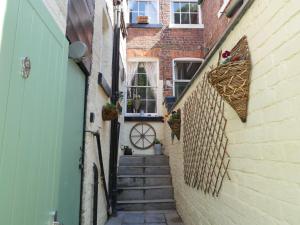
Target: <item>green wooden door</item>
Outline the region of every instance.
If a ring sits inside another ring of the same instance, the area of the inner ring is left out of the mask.
[[[78,143],[68,146],[71,141],[65,142],[64,139],[70,123],[64,119],[71,110],[66,108],[68,99],[67,73],[68,62],[67,58],[68,44],[63,34],[59,29],[46,9],[41,0],[6,0],[7,6],[2,37],[0,53],[0,216],[1,224],[10,225],[34,225],[49,224],[51,218],[49,214],[51,211],[58,210],[58,215],[61,220],[66,220],[65,225],[72,224],[78,224],[79,190],[79,184],[80,176],[78,168],[79,149],[81,143],[82,131],[77,131]],[[31,60],[31,72],[27,80],[21,77],[21,59],[26,56]],[[82,108],[78,115],[79,121],[74,121],[82,126],[83,98],[77,102]],[[65,190],[73,184],[72,194],[63,195]],[[71,184],[65,181],[70,178],[74,179]],[[83,77],[77,77],[74,83],[78,82]],[[72,154],[68,160],[66,156],[68,152]],[[71,165],[65,166],[71,161]]]
[[[80,177],[79,160],[81,156],[81,152],[83,132],[84,104],[85,82],[85,76],[76,64],[71,59],[68,64],[68,68],[66,92],[65,110],[63,138],[63,149],[61,161],[61,169],[58,212],[62,216],[61,221],[65,225],[69,225],[78,224],[79,213],[80,211],[79,207],[80,195]]]

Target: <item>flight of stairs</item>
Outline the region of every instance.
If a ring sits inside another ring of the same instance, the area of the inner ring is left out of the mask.
[[[152,155],[148,156],[142,155],[135,155],[131,156],[121,156],[119,161],[118,174],[118,190],[117,209],[120,211],[136,211],[159,210],[171,210],[175,209],[175,203],[169,165],[169,157],[162,155]]]

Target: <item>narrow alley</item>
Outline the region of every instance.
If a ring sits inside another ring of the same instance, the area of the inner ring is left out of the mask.
[[[71,0],[0,0],[0,225],[300,225],[300,66],[300,5],[299,0]]]

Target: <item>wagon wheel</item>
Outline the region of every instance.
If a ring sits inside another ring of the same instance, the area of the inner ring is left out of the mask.
[[[142,123],[138,123],[132,127],[131,131],[129,136],[131,144],[135,147],[142,150],[150,148],[153,145],[156,138],[156,134],[155,130],[150,124],[141,122]]]

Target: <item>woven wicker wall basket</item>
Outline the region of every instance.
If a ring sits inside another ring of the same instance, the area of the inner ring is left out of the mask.
[[[246,122],[247,118],[247,113],[249,94],[250,79],[251,67],[251,62],[247,39],[245,35],[231,51],[231,57],[239,60],[228,62],[222,65],[218,62],[218,66],[210,71],[208,74],[208,81],[218,92],[222,96],[224,100],[230,104],[237,113],[240,118],[242,122]]]
[[[182,120],[178,119],[173,121],[171,122],[172,121],[168,121],[168,123],[173,133],[174,133],[178,140],[180,139],[181,122],[181,121]]]
[[[179,140],[180,140],[181,126],[181,110],[179,109],[178,108],[177,112],[172,112],[172,114],[169,120],[167,121],[172,131],[177,138]]]

